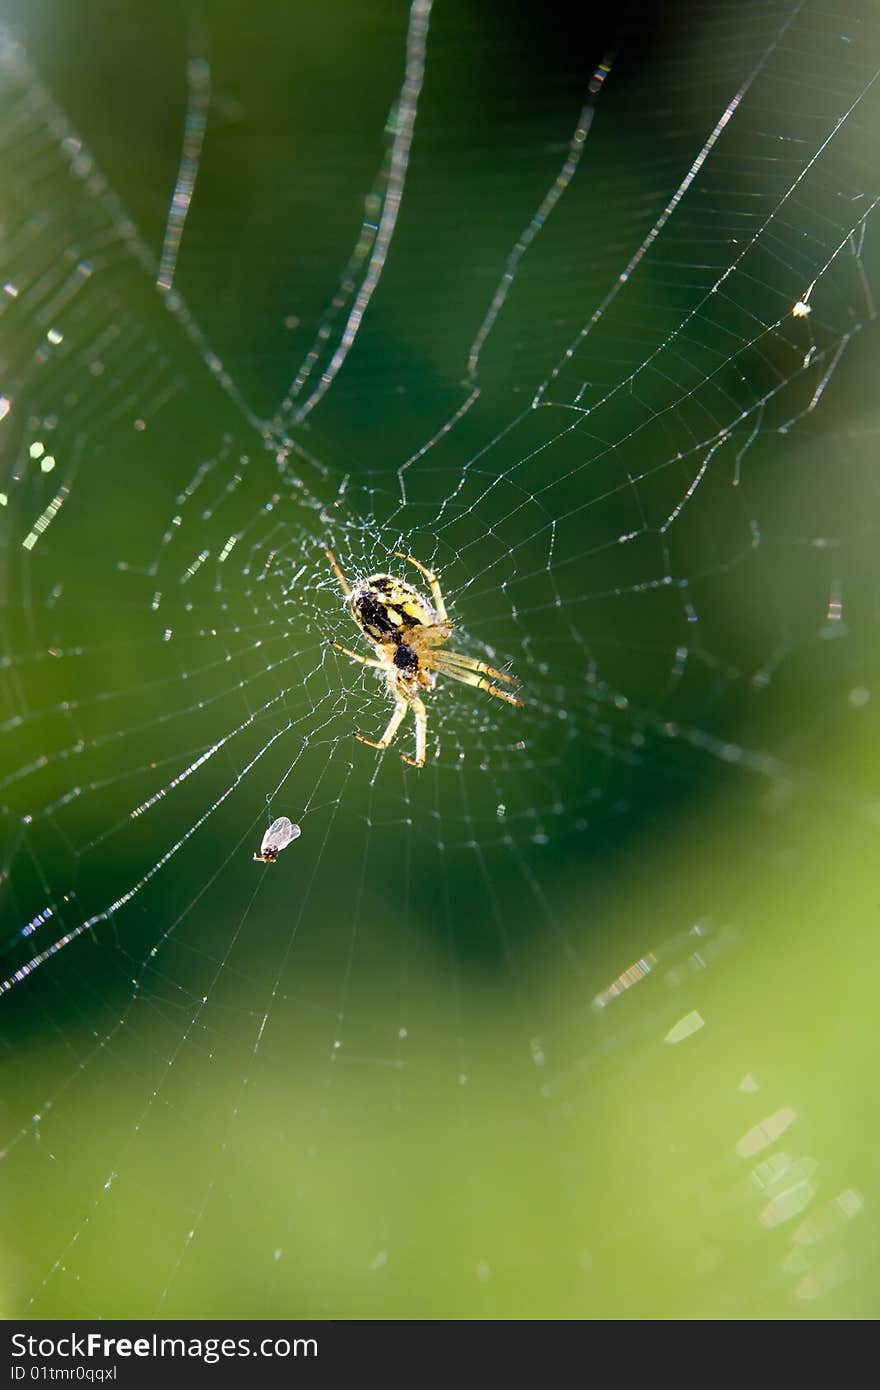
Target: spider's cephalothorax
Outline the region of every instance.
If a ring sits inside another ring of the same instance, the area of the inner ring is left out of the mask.
[[[419,768],[425,764],[427,713],[420,694],[433,689],[438,672],[520,707],[522,701],[491,683],[496,681],[515,686],[515,678],[459,653],[439,650],[453,632],[437,576],[412,557],[396,551],[395,555],[410,562],[428,581],[432,602],[428,602],[415,588],[399,578],[379,573],[349,586],[331,550],[327,555],[345,594],[354,621],[374,647],[377,656],[370,660],[333,641],[332,646],[360,663],[383,671],[396,706],[381,740],[372,741],[357,733],[358,740],[378,749],[385,749],[392,741],[410,706],[416,721],[416,758],[401,755],[404,761]]]

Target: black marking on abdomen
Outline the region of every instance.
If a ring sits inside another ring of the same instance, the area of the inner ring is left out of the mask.
[[[382,634],[391,635],[396,631],[395,626],[388,617],[386,606],[377,602],[368,593],[360,597],[357,601],[358,612],[362,623],[365,628]]]

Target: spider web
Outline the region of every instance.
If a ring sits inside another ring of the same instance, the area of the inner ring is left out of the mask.
[[[584,58],[523,98],[518,69],[534,37],[527,19],[514,32],[492,153],[454,137],[444,95],[462,45],[429,0],[366,16],[387,41],[381,74],[352,71],[383,115],[339,157],[340,176],[369,191],[354,218],[350,196],[329,245],[295,266],[300,218],[272,202],[241,264],[219,231],[242,115],[224,89],[224,56],[189,61],[168,218],[93,149],[41,78],[38,52],[5,27],[0,47],[4,179],[3,356],[2,862],[3,1172],[18,1196],[9,1241],[9,1309],[38,1316],[595,1315],[633,1308],[742,1315],[758,1297],[785,1311],[821,1296],[851,1313],[865,1253],[847,1231],[866,1199],[814,1109],[808,1153],[775,1147],[798,1116],[778,1054],[769,1102],[729,1019],[713,1059],[727,1079],[708,1134],[689,1139],[680,1097],[712,1070],[663,1070],[676,1045],[703,1031],[718,961],[760,972],[762,920],[723,877],[774,859],[792,839],[823,836],[822,803],[873,825],[871,786],[828,789],[821,751],[869,703],[870,663],[857,639],[872,628],[874,483],[857,440],[876,310],[880,30],[870,12],[802,3],[702,8],[652,62],[638,63],[638,29],[587,35]],[[330,545],[349,580],[391,569],[400,550],[439,572],[460,651],[518,675],[526,705],[515,710],[442,678],[428,700],[428,763],[415,771],[411,718],[384,756],[353,741],[355,730],[377,739],[390,713],[383,685],[328,644],[362,648],[325,556]],[[287,188],[320,187],[326,146],[295,152],[282,98],[271,112]],[[754,1294],[738,1283],[756,1221],[789,1240]],[[644,1169],[669,1223],[630,1190],[615,1161],[624,1142],[652,1147]],[[299,822],[302,837],[267,871],[250,860],[275,815]],[[704,867],[679,897],[665,889],[681,847],[659,839],[674,827]],[[462,123],[469,138],[491,118],[468,63]],[[641,1274],[620,1261],[628,1232],[649,1230]],[[690,1226],[694,1194],[721,1215],[712,1239]],[[656,1289],[675,1228],[673,1292]],[[599,1155],[590,1141],[594,1116],[616,1130]],[[679,1143],[691,1157],[687,1182],[666,1155]],[[630,1086],[642,1097],[638,1121],[618,1100]],[[541,1268],[546,1292],[522,1289]]]

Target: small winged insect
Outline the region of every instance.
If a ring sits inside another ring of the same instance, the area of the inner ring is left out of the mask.
[[[278,817],[264,834],[259,853],[255,853],[253,857],[254,861],[269,864],[275,863],[281,851],[300,836],[301,832],[300,826],[292,823],[288,817]]]

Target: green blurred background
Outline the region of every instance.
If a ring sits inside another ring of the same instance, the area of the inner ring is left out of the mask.
[[[596,10],[436,1],[403,205],[385,271],[350,356],[319,409],[289,432],[268,427],[337,287],[394,130],[385,127],[403,75],[406,4],[136,6],[4,0],[1,142],[8,176],[3,350],[5,514],[2,977],[73,930],[77,937],[0,998],[2,1036],[0,1306],[7,1317],[871,1318],[877,1315],[874,973],[877,839],[876,242],[880,29],[870,7],[699,5]],[[380,570],[400,545],[439,567],[467,648],[513,664],[530,699],[522,713],[439,690],[431,706],[432,761],[419,773],[352,743],[354,728],[377,737],[388,707],[355,667],[326,657],[326,638],[355,643],[321,550],[330,541],[351,576]],[[594,68],[615,53],[576,177],[525,256],[480,362],[478,402],[398,483],[398,470],[467,399],[466,359],[510,252],[561,167]],[[170,311],[151,284],[177,170],[191,58],[210,62],[211,113],[174,284],[189,309]],[[536,411],[528,403],[657,222],[734,94],[741,103],[681,204]],[[291,814],[304,834],[270,872],[249,863],[269,814]],[[63,507],[32,549],[21,543],[63,485]],[[92,269],[83,293],[56,297],[85,258]],[[58,467],[38,473],[29,449],[45,440]],[[808,322],[789,312],[815,279]],[[24,940],[15,935],[50,904],[53,916]]]

